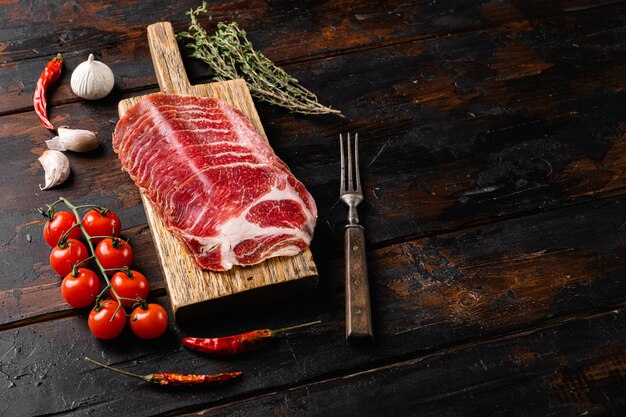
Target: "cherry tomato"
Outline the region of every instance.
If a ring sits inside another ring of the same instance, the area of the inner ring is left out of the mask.
[[[119,236],[121,229],[121,221],[115,213],[106,209],[93,209],[84,214],[82,221],[83,225],[90,236]],[[97,245],[103,238],[95,238],[93,240]]]
[[[78,240],[74,239],[68,239],[62,246],[56,245],[52,250],[50,256],[50,263],[55,272],[62,276],[68,275],[72,270],[73,266],[89,257],[89,253],[88,250],[84,244]]]
[[[126,317],[123,307],[118,309],[119,303],[114,300],[103,300],[89,313],[88,324],[89,328],[93,335],[101,339],[112,339],[120,335],[126,324]]]
[[[135,308],[131,314],[130,319],[130,325],[134,334],[143,339],[153,339],[162,335],[166,330],[168,326],[168,316],[164,308],[157,304],[152,303]]]
[[[71,306],[79,308],[86,307],[93,304],[100,290],[100,283],[97,274],[90,269],[78,267],[75,275],[74,276],[73,271],[64,278],[61,285],[61,293],[66,302]]]
[[[43,231],[43,235],[44,239],[49,246],[54,247],[57,245],[61,236],[77,223],[76,218],[73,213],[65,211],[55,212],[52,218],[45,223]],[[79,239],[82,235],[81,229],[77,227],[71,230],[68,238]]]
[[[105,269],[111,269],[129,267],[132,265],[133,259],[133,251],[130,245],[125,241],[118,238],[105,238],[96,246],[95,253],[100,262]]]
[[[116,272],[111,279],[111,285],[117,294],[117,295],[121,297],[134,299],[138,297],[144,300],[147,299],[149,292],[149,284],[147,278],[142,274],[133,270],[129,270],[129,275],[124,271]],[[120,300],[123,306],[130,307],[135,303],[135,301],[125,300]]]

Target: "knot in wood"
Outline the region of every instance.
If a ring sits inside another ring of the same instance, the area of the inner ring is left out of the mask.
[[[457,299],[458,304],[464,307],[468,308],[473,306],[477,303],[479,299],[478,295],[472,292],[468,291],[465,291],[460,293]]]

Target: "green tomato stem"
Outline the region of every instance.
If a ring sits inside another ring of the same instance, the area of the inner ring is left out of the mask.
[[[105,289],[109,289],[111,294],[113,295],[118,303],[118,310],[121,305],[121,301],[119,296],[116,292],[112,286],[105,269],[100,262],[100,261],[95,254],[95,249],[92,240],[93,239],[89,234],[83,225],[82,220],[78,211],[78,206],[74,205],[65,198],[61,197],[58,201],[52,204],[57,204],[58,202],[62,202],[72,211],[76,218],[78,227],[80,227],[83,235],[86,239],[91,254],[94,259],[97,266],[107,285],[106,285]],[[96,300],[100,301],[99,300],[102,293],[101,293]],[[116,311],[112,318],[117,314],[117,309]]]
[[[79,205],[74,207],[78,210],[80,210],[88,208],[90,209],[95,208],[101,208],[101,207],[97,205],[87,204],[85,205]]]
[[[109,290],[110,286],[111,285],[106,285],[101,291],[96,298],[96,305],[98,305],[101,300],[103,295]]]
[[[94,258],[95,258],[95,256],[91,256],[79,262],[73,266],[72,271],[72,275],[73,277],[77,277],[78,275],[78,268],[81,267],[81,266]]]
[[[59,247],[63,248],[67,242],[69,235],[71,231],[79,226],[80,225],[76,224],[71,227],[63,234],[61,236],[59,239],[58,243]]]

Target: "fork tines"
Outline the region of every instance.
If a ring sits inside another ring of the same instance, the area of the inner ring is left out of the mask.
[[[352,147],[352,143],[350,133],[347,133],[347,168],[345,162],[346,159],[345,154],[346,152],[344,144],[343,135],[340,133],[341,163],[341,175],[340,190],[341,194],[348,193],[361,193],[361,188],[359,168],[358,149],[358,133],[354,135],[354,144]]]

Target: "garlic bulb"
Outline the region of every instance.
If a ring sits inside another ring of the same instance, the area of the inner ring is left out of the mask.
[[[39,188],[42,190],[46,190],[62,183],[68,178],[70,172],[69,159],[62,153],[55,150],[46,150],[38,160],[44,168],[45,174],[45,186]]]
[[[65,151],[86,152],[94,149],[98,147],[100,142],[96,132],[80,129],[70,129],[66,127],[58,127],[58,136],[46,141],[49,150]]]
[[[114,75],[110,68],[105,64],[99,61],[94,60],[93,54],[90,54],[87,61],[80,64],[73,72],[71,78],[71,89],[76,95],[84,99],[91,100],[96,100],[104,97],[112,91],[114,84]]]

